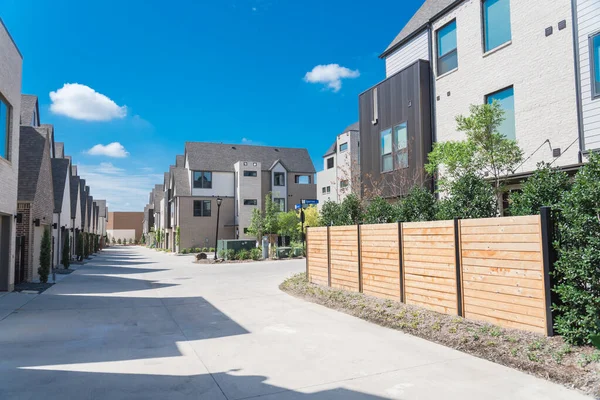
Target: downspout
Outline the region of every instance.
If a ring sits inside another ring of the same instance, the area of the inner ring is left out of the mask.
[[[577,0],[571,0],[572,12],[573,47],[575,76],[576,94],[576,100],[579,143],[578,162],[582,164],[582,155],[585,150],[585,145],[583,127],[583,123],[582,106],[581,102],[582,98],[581,91],[581,76],[580,71],[578,31],[577,10]]]
[[[431,105],[430,109],[431,131],[431,139],[432,147],[437,142],[436,121],[436,103],[437,101],[436,94],[434,66],[433,42],[432,25],[431,21],[427,23],[428,39],[428,45],[430,69],[430,101]],[[440,200],[439,199],[439,194],[437,190],[437,182],[435,177],[432,177],[432,184],[434,191],[436,199]]]

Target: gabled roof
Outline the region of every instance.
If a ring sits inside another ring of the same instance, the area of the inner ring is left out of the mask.
[[[226,172],[234,172],[234,164],[239,161],[251,161],[260,162],[263,168],[273,165],[275,161],[281,159],[285,164],[288,171],[299,172],[314,173],[315,169],[311,159],[307,150],[299,148],[288,148],[264,146],[229,144],[224,144],[197,142],[186,142],[185,149],[188,159],[190,170],[202,170]]]
[[[104,217],[104,219],[107,215],[106,214],[106,200],[96,200],[96,205],[97,203],[98,209],[99,217]]]
[[[86,205],[87,201],[86,183],[85,179],[80,179],[80,198],[81,216],[82,224],[85,224],[87,209]]]
[[[188,171],[184,168],[174,168],[172,172],[175,185],[175,188],[173,196],[191,196],[189,177]]]
[[[426,0],[422,6],[417,11],[387,48],[379,57],[383,58],[407,41],[413,38],[415,34],[419,32],[435,17],[453,4],[462,0]]]
[[[64,192],[67,178],[68,178],[69,161],[65,159],[55,158],[51,160],[52,175],[53,179],[54,197],[54,213],[59,213],[62,211],[62,207],[64,199]]]
[[[62,142],[55,142],[55,158],[65,158],[64,151],[64,143]]]
[[[77,202],[79,198],[80,178],[77,176],[71,176],[70,181],[70,188],[71,214],[71,218],[74,219],[76,218]]]
[[[348,126],[344,129],[342,133],[345,133],[351,131],[359,131],[359,123],[358,121]]]
[[[20,126],[19,161],[18,188],[18,201],[34,201],[45,148],[47,141],[45,133],[37,127]]]
[[[160,202],[164,197],[164,187],[161,183],[160,185],[155,185],[155,187],[153,191],[154,195],[153,203],[155,209],[159,207],[160,206]]]
[[[72,165],[72,174],[73,176],[78,175],[77,170],[77,165]]]
[[[280,160],[282,159],[278,159],[274,161],[268,170],[269,171],[273,170],[278,164],[280,164],[288,171],[290,171],[286,165]]]
[[[325,157],[329,156],[337,152],[337,139],[328,149],[324,155],[322,156]]]
[[[176,167],[184,167],[185,159],[184,155],[177,155],[176,158]]]
[[[32,122],[34,113],[39,116],[39,111],[38,100],[37,96],[22,94],[21,97],[20,126],[32,126]]]
[[[169,184],[169,172],[165,172],[164,175],[163,187],[165,191],[168,188]],[[172,167],[171,165],[170,169]]]

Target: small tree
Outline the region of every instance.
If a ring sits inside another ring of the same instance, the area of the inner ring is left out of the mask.
[[[278,234],[284,236],[290,236],[291,241],[296,241],[299,235],[298,224],[300,220],[297,212],[292,210],[286,212],[280,212],[277,217],[278,219]]]
[[[132,245],[133,243],[133,239],[131,238],[129,238],[129,245]]]
[[[177,249],[179,248],[180,244],[180,228],[181,227],[177,226],[175,236],[175,245]]]
[[[270,243],[271,257],[273,256],[274,250],[274,241],[273,234],[277,233],[279,229],[278,222],[278,218],[277,214],[281,211],[278,204],[274,203],[272,199],[272,193],[268,193],[265,197],[265,209],[263,221],[264,221],[264,233],[270,234],[269,239]]]
[[[364,217],[364,222],[368,224],[372,224],[389,223],[396,221],[396,213],[393,205],[384,199],[380,197],[376,197],[371,200],[367,207]]]
[[[259,208],[254,208],[252,211],[250,222],[248,229],[248,232],[256,237],[259,243],[261,239],[264,231],[264,220],[261,212]]]
[[[306,227],[316,227],[321,226],[320,215],[317,207],[312,205],[304,209],[305,220],[304,227],[306,234]],[[298,230],[301,231],[301,226],[302,226],[301,222],[298,222]]]
[[[41,283],[47,283],[49,274],[50,273],[52,245],[51,240],[50,230],[46,228],[43,234],[41,244],[39,261],[40,265],[38,269],[39,278]]]
[[[141,238],[141,244],[144,245],[146,244],[146,236],[144,233]]]
[[[76,246],[76,250],[78,261],[82,261],[84,257],[84,233],[80,232],[78,235]]]
[[[554,168],[549,165],[541,162],[532,176],[523,183],[520,192],[515,192],[510,195],[510,214],[515,216],[524,215],[534,215],[540,213],[540,208],[544,206],[555,208],[557,204],[561,201],[563,194],[570,189],[571,183],[569,176],[564,172]]]
[[[62,263],[65,269],[68,269],[70,265],[70,238],[68,235],[64,241],[62,257]]]
[[[90,236],[88,233],[84,233],[83,248],[83,256],[85,259],[89,258],[90,252],[89,253],[90,246],[89,244],[90,240]]]
[[[351,194],[346,196],[342,202],[339,215],[340,219],[340,225],[353,225],[358,224],[363,222],[364,215],[364,211],[360,199],[355,194]]]
[[[113,245],[117,243],[115,238],[113,235],[111,242]]]
[[[472,218],[488,218],[497,216],[497,212],[496,197],[492,186],[482,178],[472,173],[468,173],[454,181],[448,188],[448,197],[440,201],[438,205],[437,219],[443,220],[447,220],[455,218],[467,219]]]
[[[323,205],[321,209],[321,213],[320,217],[321,223],[325,226],[332,226],[339,225],[340,216],[341,208],[339,204],[332,201],[326,201]]]
[[[417,222],[434,220],[437,210],[437,206],[434,195],[427,189],[421,186],[414,186],[405,198],[401,199],[396,205],[396,214],[398,221],[405,222]]]
[[[122,243],[122,241],[120,237],[117,241],[117,242],[120,246]]]

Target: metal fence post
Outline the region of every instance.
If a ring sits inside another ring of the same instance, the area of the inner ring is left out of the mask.
[[[455,249],[456,277],[457,304],[457,315],[463,317],[464,317],[462,295],[462,282],[461,259],[460,232],[460,222],[459,218],[454,218],[454,241]]]
[[[305,253],[306,271],[306,278],[310,283],[309,274],[309,247],[308,236],[309,226],[307,226],[306,229],[306,233],[302,232],[304,236],[305,241],[305,245],[304,249]]]
[[[553,325],[552,302],[553,293],[552,292],[552,282],[551,275],[554,270],[554,263],[556,260],[556,254],[553,245],[553,240],[554,222],[552,219],[550,207],[541,207],[540,212],[540,224],[543,259],[544,283],[546,311],[546,328],[548,336],[553,336]]]
[[[399,267],[399,279],[400,301],[405,303],[404,278],[403,280],[403,254],[402,231],[402,222],[398,222],[398,235]]]
[[[361,243],[361,225],[357,223],[357,240],[358,248],[357,246],[358,254],[358,287],[359,293],[363,293],[362,271],[362,264]]]
[[[327,226],[327,255],[328,275],[328,286],[331,287],[331,257],[330,232],[330,226]]]

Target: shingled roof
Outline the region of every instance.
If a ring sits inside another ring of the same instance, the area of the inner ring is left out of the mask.
[[[413,38],[414,34],[419,32],[433,19],[447,8],[461,0],[426,0],[422,6],[417,11],[387,48],[379,57],[383,58],[407,41]]]
[[[44,132],[37,127],[20,126],[19,162],[18,189],[18,201],[34,201],[39,179],[43,156],[46,144],[46,136]]]
[[[34,113],[39,116],[38,107],[38,100],[37,96],[22,94],[21,97],[20,126],[32,126],[33,117]]]
[[[64,153],[64,143],[62,142],[55,142],[55,158],[65,158]]]
[[[106,200],[96,200],[96,203],[98,207],[99,217],[106,217]]]
[[[175,185],[174,193],[173,196],[191,196],[189,177],[188,171],[184,168],[174,168],[172,172]]]
[[[177,155],[176,158],[176,167],[184,167],[185,159],[184,155]]]
[[[154,192],[153,190],[154,195],[153,204],[154,204],[154,208],[157,209],[160,207],[160,202],[164,197],[164,187],[161,183],[160,185],[155,185]]]
[[[282,160],[285,164],[289,171],[298,172],[315,173],[315,169],[311,159],[307,150],[299,148],[288,148],[264,146],[229,144],[224,144],[197,142],[186,142],[185,149],[188,159],[190,170],[202,170],[226,172],[234,172],[234,164],[238,161],[251,161],[260,162],[265,171],[278,160]]]
[[[59,213],[62,211],[62,207],[64,198],[64,193],[69,166],[69,160],[56,158],[51,160],[52,175],[53,179],[54,197],[54,213]]]
[[[86,183],[85,179],[80,179],[80,196],[81,216],[82,226],[85,226],[86,216],[87,212],[87,208],[86,206],[87,200]]]
[[[77,203],[79,191],[80,183],[80,178],[77,176],[71,176],[70,181],[70,188],[71,214],[71,218],[74,219],[76,218]]]

